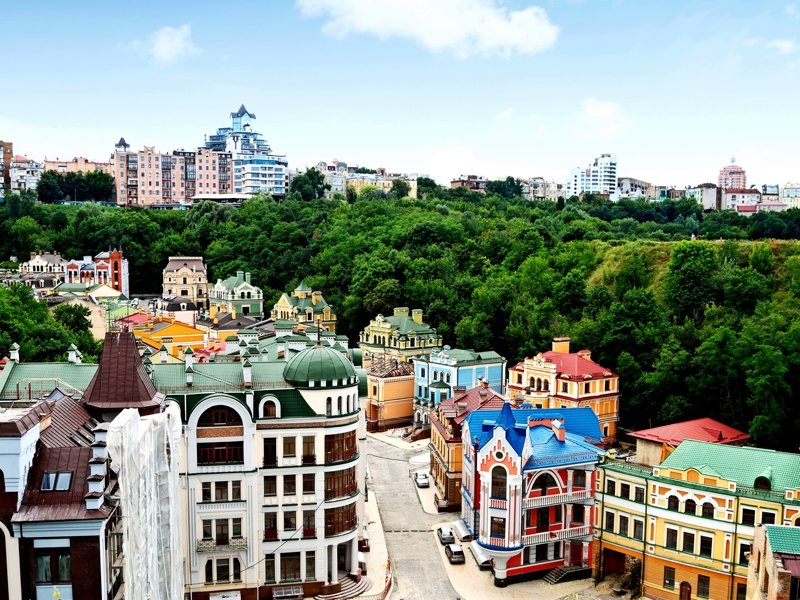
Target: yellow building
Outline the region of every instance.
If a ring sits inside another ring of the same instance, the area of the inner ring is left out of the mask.
[[[170,357],[180,357],[186,348],[197,350],[205,347],[208,343],[208,334],[200,329],[179,321],[168,319],[159,318],[133,328],[133,332],[136,338],[154,351],[162,352],[164,348]],[[156,362],[165,362],[167,358],[155,353],[151,361]]]
[[[414,368],[410,363],[393,359],[373,363],[367,372],[367,383],[368,399],[366,407],[366,415],[367,427],[369,431],[383,431],[390,428],[410,425],[413,420],[414,378]]]
[[[362,191],[367,188],[374,188],[388,193],[392,190],[393,179],[401,179],[409,185],[409,190],[408,197],[417,199],[417,183],[416,179],[406,179],[402,177],[388,177],[379,175],[361,174],[351,174],[347,176],[346,187],[354,190],[357,194],[361,194]]]
[[[337,318],[332,308],[325,300],[320,291],[313,291],[302,280],[298,287],[294,289],[291,295],[284,293],[274,305],[271,312],[271,318],[275,321],[281,320],[290,321],[298,325],[305,325],[310,326],[315,324],[328,331],[335,332]]]
[[[599,419],[604,443],[613,443],[616,439],[619,416],[619,375],[591,360],[591,350],[570,351],[570,338],[554,338],[551,350],[526,359],[509,369],[508,394],[513,397],[523,399],[538,408],[572,408],[590,406]]]
[[[362,361],[365,368],[369,368],[373,360],[382,359],[395,359],[405,361],[413,357],[428,354],[433,350],[442,348],[442,336],[433,328],[423,322],[423,312],[420,308],[413,310],[410,317],[408,307],[395,307],[392,316],[388,317],[378,314],[360,334],[359,345],[363,353]]]
[[[748,569],[747,558],[751,548],[755,526],[759,524],[800,525],[800,455],[754,448],[685,440],[658,466],[651,467],[620,461],[607,461],[601,465],[594,533],[599,542],[595,576],[599,578],[611,574],[624,574],[631,589],[641,586],[644,595],[665,599],[701,598],[745,600]]]

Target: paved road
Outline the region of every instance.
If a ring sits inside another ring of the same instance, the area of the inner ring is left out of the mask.
[[[412,480],[409,475],[411,468],[420,466],[408,463],[411,457],[420,454],[420,449],[408,450],[395,447],[371,437],[367,443],[368,462],[371,476],[370,489],[375,492],[385,535],[388,552],[394,568],[396,588],[391,597],[401,600],[455,600],[459,595],[450,584],[437,546],[438,542],[430,530],[437,524],[447,521],[448,515],[429,515],[423,511]]]

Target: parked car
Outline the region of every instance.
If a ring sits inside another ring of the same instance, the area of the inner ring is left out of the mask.
[[[445,548],[445,554],[451,564],[465,564],[465,556],[461,544],[450,543]]]
[[[420,472],[415,472],[414,477],[417,487],[422,488],[428,488],[430,484],[429,483],[429,479],[426,473]]]
[[[440,526],[436,531],[437,536],[441,544],[445,545],[450,544],[454,544],[455,540],[452,530],[448,527],[444,526]]]

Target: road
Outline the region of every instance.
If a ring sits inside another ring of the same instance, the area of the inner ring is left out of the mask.
[[[371,477],[370,488],[375,494],[384,530],[387,547],[394,571],[396,587],[391,597],[402,600],[454,600],[460,596],[451,585],[444,567],[435,536],[430,532],[434,526],[447,520],[447,515],[429,515],[423,511],[410,474],[412,468],[419,469],[420,465],[409,463],[410,457],[420,455],[420,449],[403,449],[392,446],[374,438],[370,438],[367,443],[368,463]]]

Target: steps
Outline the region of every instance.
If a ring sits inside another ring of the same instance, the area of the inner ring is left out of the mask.
[[[360,582],[356,582],[346,576],[340,579],[341,585],[341,591],[333,594],[317,595],[315,600],[347,600],[356,597],[370,589],[373,586],[371,580],[365,576],[362,577]]]
[[[565,567],[559,567],[549,572],[542,580],[549,584],[553,584],[587,578],[591,576],[592,569],[590,567],[576,566],[569,566]]]

